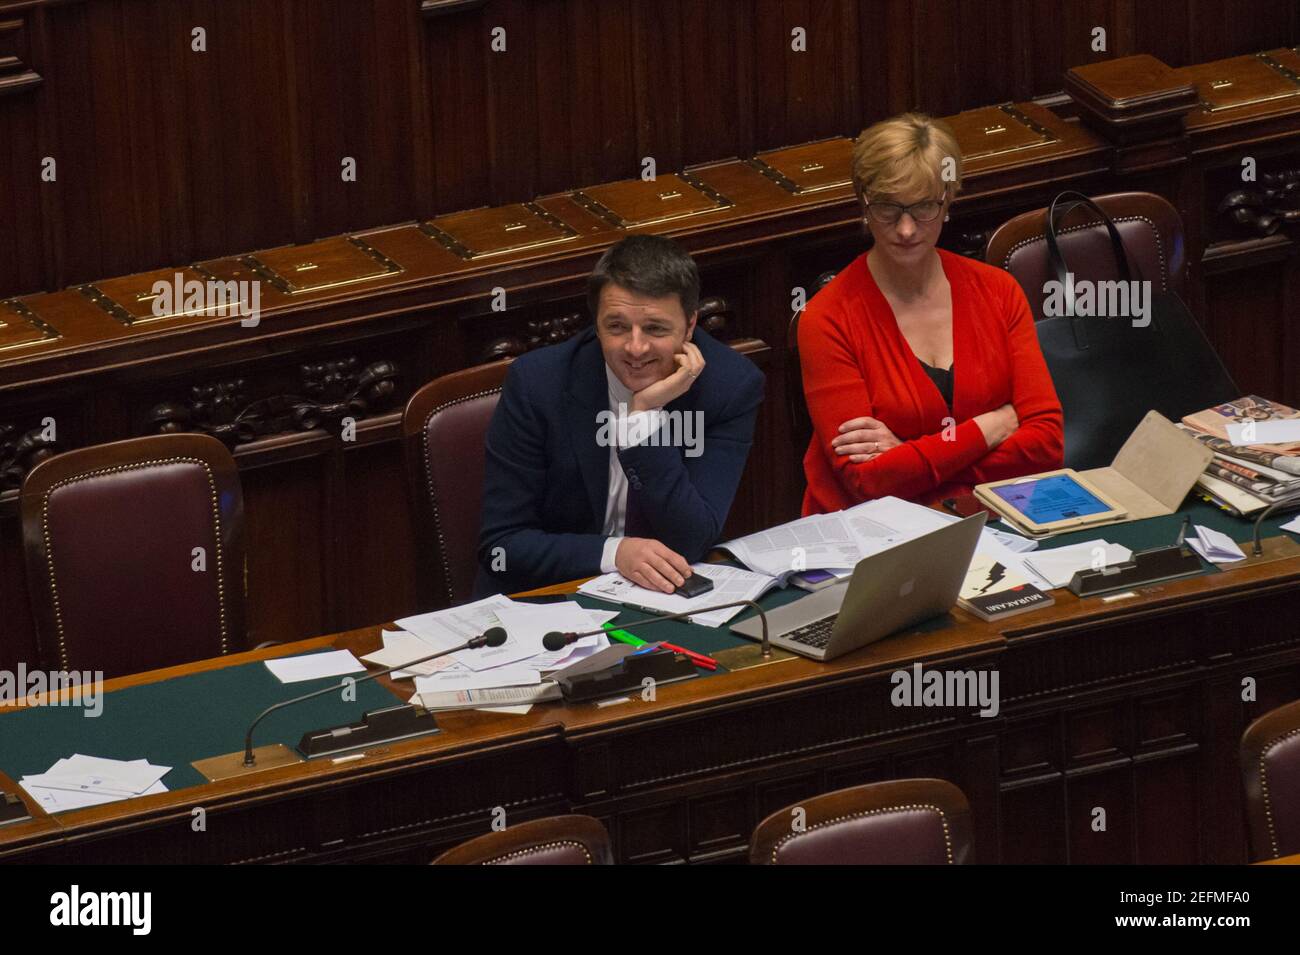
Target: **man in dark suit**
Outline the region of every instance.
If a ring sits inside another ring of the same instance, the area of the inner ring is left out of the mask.
[[[601,257],[588,283],[588,300],[596,324],[568,341],[522,356],[510,369],[488,432],[476,596],[522,590],[615,570],[641,586],[670,593],[719,538],[745,464],[764,387],[764,376],[750,361],[696,327],[700,279],[693,259],[663,236],[638,235],[624,239]]]

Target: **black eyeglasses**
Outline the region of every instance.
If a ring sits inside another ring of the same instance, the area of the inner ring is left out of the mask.
[[[905,211],[917,222],[932,222],[942,213],[944,199],[923,200],[906,206],[898,203],[885,201],[877,202],[864,201],[867,213],[872,220],[880,224],[892,225],[897,223]]]

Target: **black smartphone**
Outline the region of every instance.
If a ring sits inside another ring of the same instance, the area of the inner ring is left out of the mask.
[[[692,573],[683,583],[674,590],[674,594],[688,598],[693,598],[714,590],[714,583],[712,579],[702,574]]]

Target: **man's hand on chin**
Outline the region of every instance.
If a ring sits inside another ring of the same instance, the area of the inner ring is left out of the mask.
[[[688,341],[683,344],[683,352],[673,356],[678,366],[674,373],[633,394],[630,409],[632,413],[659,409],[687,392],[704,369],[705,361],[699,349],[694,343]]]
[[[691,571],[689,564],[684,558],[657,540],[651,539],[624,537],[616,550],[615,562],[618,572],[626,579],[644,588],[669,593],[682,584]]]

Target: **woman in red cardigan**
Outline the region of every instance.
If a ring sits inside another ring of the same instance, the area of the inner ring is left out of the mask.
[[[808,483],[803,514],[831,512],[888,494],[927,504],[969,491],[975,484],[1059,468],[1063,460],[1062,410],[1040,350],[1027,300],[1014,278],[998,268],[935,248],[949,205],[960,186],[961,158],[955,139],[944,125],[918,114],[906,114],[874,125],[862,133],[854,149],[853,178],[873,245],[812,299],[798,325],[798,341],[806,400],[815,430],[803,463]]]

